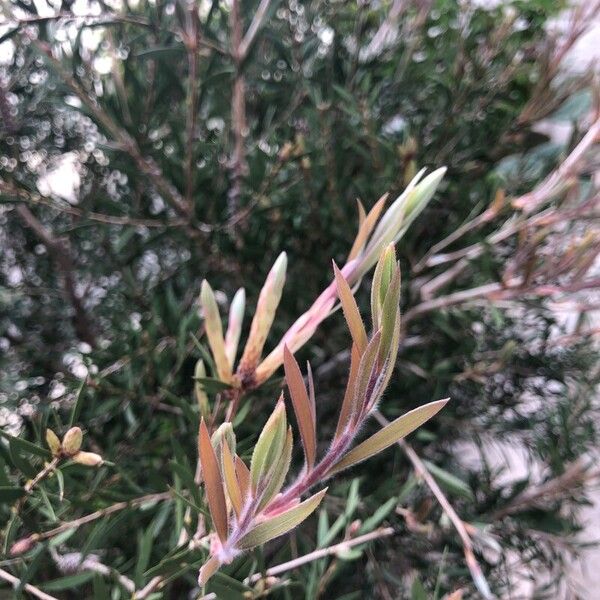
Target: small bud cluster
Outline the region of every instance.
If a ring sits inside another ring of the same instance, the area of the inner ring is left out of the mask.
[[[83,451],[80,449],[83,441],[83,431],[78,427],[72,427],[66,432],[61,443],[55,432],[50,429],[46,429],[46,441],[54,459],[70,459],[77,463],[87,466],[94,467],[102,465],[103,461],[102,457],[96,453]]]

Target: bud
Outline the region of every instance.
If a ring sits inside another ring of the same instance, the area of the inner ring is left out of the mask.
[[[204,312],[205,325],[208,341],[217,370],[218,375],[221,380],[227,382],[231,381],[231,368],[225,350],[225,346],[220,315],[216,300],[212,289],[208,282],[204,280],[201,287],[200,301]]]
[[[50,429],[46,429],[46,441],[49,448],[53,456],[54,457],[59,456],[61,449],[61,443],[57,435]]]
[[[232,455],[235,454],[236,448],[236,439],[231,422],[226,422],[221,424],[211,437],[211,443],[219,460],[219,464],[221,462],[222,454],[222,446],[223,442],[227,443]]]
[[[79,427],[73,427],[69,429],[63,438],[62,449],[67,455],[71,456],[75,454],[80,450],[83,436],[82,431]]]
[[[225,350],[230,366],[233,367],[238,347],[241,332],[245,306],[245,290],[241,287],[236,293],[231,303],[228,322],[228,327],[225,338]]]
[[[194,375],[195,380],[194,387],[194,392],[196,400],[198,404],[201,416],[207,418],[210,410],[208,397],[201,382],[197,380],[206,378],[206,371],[203,360],[199,359],[196,364]]]
[[[18,556],[27,552],[35,545],[36,541],[35,536],[29,536],[29,537],[18,539],[11,547],[9,553],[12,556]]]
[[[277,307],[280,301],[285,280],[287,265],[287,253],[282,252],[274,264],[268,275],[260,294],[247,343],[240,364],[242,375],[253,373],[262,354],[265,342],[272,325]]]
[[[71,458],[75,462],[87,466],[94,467],[102,465],[104,461],[100,455],[92,452],[79,451]]]

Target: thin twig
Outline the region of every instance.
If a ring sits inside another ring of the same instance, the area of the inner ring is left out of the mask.
[[[181,227],[187,225],[186,221],[179,219],[174,219],[163,221],[152,219],[135,218],[124,216],[109,215],[95,212],[88,212],[70,205],[59,203],[50,198],[14,185],[0,180],[0,192],[19,200],[35,206],[44,206],[62,213],[70,215],[79,219],[92,221],[110,225],[156,228],[175,227]]]
[[[421,459],[411,446],[402,438],[398,443],[412,464],[416,474],[423,479],[454,526],[462,542],[466,563],[477,588],[484,598],[489,599],[494,597],[490,590],[487,582],[473,551],[473,543],[465,525]],[[389,425],[389,421],[376,409],[373,413],[376,420],[383,426]]]
[[[46,593],[42,591],[38,588],[30,584],[26,583],[23,587],[24,590],[33,596],[42,600],[59,600],[59,599]],[[1,568],[0,569],[0,578],[13,585],[14,588],[17,588],[21,583],[20,579],[19,579],[8,572]]]
[[[40,533],[35,533],[15,543],[25,547],[25,541],[29,541],[31,544],[52,538],[66,531],[79,528],[81,526],[101,518],[120,511],[127,508],[137,507],[147,503],[165,501],[172,498],[171,492],[164,492],[150,494],[127,501],[118,502],[112,505],[76,519],[64,523],[50,530]]]
[[[189,8],[187,14],[187,18],[189,26],[189,31],[185,32],[184,41],[187,53],[189,74],[188,75],[187,113],[186,122],[186,144],[185,167],[185,183],[186,189],[185,196],[185,200],[188,207],[193,207],[194,176],[195,172],[194,167],[194,139],[196,127],[197,97],[198,40],[198,19],[196,2],[189,2]]]
[[[395,531],[392,527],[386,527],[377,529],[364,535],[353,538],[325,548],[319,549],[297,558],[275,566],[268,569],[263,573],[257,573],[244,580],[244,584],[252,584],[266,577],[276,576],[280,574],[297,568],[303,565],[328,556],[334,555],[370,541],[387,537],[394,535]]]
[[[271,4],[271,0],[262,0],[255,12],[252,20],[244,36],[239,45],[239,57],[242,64],[247,57],[247,56],[251,47],[256,40],[258,34],[266,18]]]
[[[240,0],[232,0],[229,20],[231,40],[231,53],[233,57],[235,70],[231,103],[231,124],[234,140],[234,146],[230,166],[232,183],[229,192],[229,212],[232,216],[237,210],[242,190],[242,181],[247,171],[247,165],[245,155],[246,116],[245,81],[242,64],[243,58],[241,46],[242,42],[242,22],[240,12]]]

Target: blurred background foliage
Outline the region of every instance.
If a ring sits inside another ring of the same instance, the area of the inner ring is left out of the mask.
[[[499,209],[479,227],[466,232],[451,250],[484,242],[483,250],[444,285],[444,295],[499,281],[522,246],[515,235],[491,244],[486,237],[521,214],[507,199],[531,191],[581,139],[580,126],[594,106],[594,92],[587,74],[569,75],[558,68],[566,42],[547,33],[564,4],[549,0],[516,1],[487,6],[438,0],[380,2],[272,1],[41,2],[6,0],[0,34],[0,371],[0,418],[5,432],[42,445],[45,426],[64,432],[72,420],[86,429],[85,445],[112,463],[95,470],[69,464],[32,494],[18,517],[11,513],[14,489],[41,469],[41,456],[7,437],[0,446],[4,567],[25,583],[62,598],[128,598],[132,594],[118,572],[141,590],[158,574],[165,579],[149,598],[195,598],[197,569],[207,552],[178,545],[185,518],[185,497],[203,501],[193,487],[198,419],[192,377],[202,332],[197,299],[202,278],[209,278],[225,309],[237,287],[245,287],[251,308],[274,258],[284,249],[289,257],[288,279],[272,333],[273,343],[331,280],[331,260],[344,261],[357,229],[356,197],[370,207],[385,191],[397,196],[419,167],[449,166],[439,193],[398,245],[403,272],[403,312],[409,314],[397,369],[381,409],[390,418],[427,401],[450,395],[454,401],[410,440],[469,529],[479,563],[494,595],[517,598],[523,579],[534,581],[528,597],[555,598],[568,587],[566,572],[592,474],[584,460],[597,448],[597,358],[581,310],[574,329],[550,307],[547,294],[522,292],[499,300],[427,308],[422,286],[448,269],[422,262],[432,247],[499,199]],[[335,479],[320,515],[303,525],[290,541],[277,541],[226,568],[211,584],[218,598],[439,598],[461,589],[464,598],[479,597],[464,561],[462,541],[399,448]],[[333,429],[345,381],[349,335],[338,313],[328,320],[298,355],[315,369],[320,427]],[[386,523],[396,534],[359,550],[319,560],[285,575],[279,582],[241,583],[250,572],[342,540],[356,518],[363,533]],[[175,488],[173,499],[135,505],[57,535],[14,559],[6,554],[13,541],[115,504]],[[235,424],[240,445],[249,449],[279,394],[280,378],[248,396]],[[519,449],[528,468],[512,478],[503,458],[490,460],[488,448]],[[535,126],[544,118],[572,125],[570,137],[557,143]],[[591,198],[590,172],[578,173],[575,202]],[[86,568],[73,552],[95,557],[108,571]],[[356,296],[367,314],[368,284]],[[249,35],[236,41],[236,26]]]

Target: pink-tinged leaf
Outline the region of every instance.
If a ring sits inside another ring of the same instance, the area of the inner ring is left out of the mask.
[[[276,463],[280,458],[286,439],[287,423],[285,407],[283,400],[283,394],[280,399],[264,427],[254,448],[251,463],[251,480],[253,492],[264,489],[264,484]]]
[[[230,365],[226,355],[221,320],[216,300],[212,288],[205,279],[202,283],[200,299],[204,314],[206,333],[219,378],[223,381],[230,382],[232,373]]]
[[[364,209],[359,202],[360,227],[348,257],[348,261],[349,261],[357,257],[363,249],[367,241],[369,236],[375,225],[387,200],[388,194],[386,193],[380,198],[370,211],[366,218],[363,217],[364,213]]]
[[[203,587],[217,570],[218,570],[220,566],[220,562],[217,557],[211,556],[205,564],[201,568],[199,572],[198,583],[200,587]]]
[[[357,306],[355,299],[348,283],[334,261],[333,265],[338,294],[342,307],[353,341],[357,346],[360,352],[363,352],[367,344],[367,336],[364,325]]]
[[[237,479],[234,461],[228,443],[223,440],[222,447],[222,454],[223,474],[228,495],[232,506],[237,517],[240,515],[243,502],[241,490]]]
[[[309,396],[306,390],[301,372],[295,357],[292,355],[287,346],[284,346],[284,366],[286,382],[288,386],[302,441],[304,449],[308,470],[311,470],[314,465],[316,454],[316,434],[314,424],[313,415],[311,409]]]
[[[361,355],[355,343],[353,344],[351,352],[351,359],[349,376],[342,405],[334,438],[337,439],[344,430],[349,420],[352,413],[352,409],[355,396],[356,386],[356,382]]]
[[[313,424],[313,428],[316,433],[316,411],[315,390],[314,381],[311,367],[310,362],[307,361],[307,373],[309,393],[309,400]]]
[[[419,407],[403,415],[351,450],[332,468],[331,475],[371,457],[397,442],[416,429],[435,415],[445,406],[449,399],[442,399]]]
[[[250,487],[250,480],[251,478],[249,469],[240,457],[236,455],[234,460],[237,478],[240,488],[242,499],[245,501],[249,493]]]
[[[201,419],[199,434],[199,452],[205,486],[206,495],[208,502],[210,512],[214,526],[221,541],[223,542],[227,539],[228,529],[228,520],[226,504],[222,481],[218,463],[204,419]]]
[[[233,368],[237,351],[242,328],[243,318],[245,306],[245,290],[241,287],[236,293],[231,303],[228,322],[228,326],[225,338],[225,350],[229,365]]]
[[[288,473],[291,461],[293,446],[293,439],[291,427],[288,428],[285,442],[279,457],[269,473],[268,478],[261,493],[261,495],[257,510],[260,511],[266,506],[281,489]]]
[[[268,275],[260,294],[255,313],[253,318],[249,335],[240,363],[239,370],[242,374],[253,373],[260,359],[267,337],[272,325],[277,307],[280,301],[285,280],[287,264],[287,257],[284,251],[279,256]]]
[[[377,359],[381,345],[381,331],[377,331],[370,341],[368,346],[361,358],[356,379],[355,393],[352,406],[351,415],[356,422],[365,415],[372,392],[380,370],[382,366],[378,365]]]
[[[239,541],[238,546],[241,549],[249,549],[263,544],[275,538],[288,532],[296,527],[316,510],[327,490],[327,487],[305,501],[288,510],[268,519],[257,525],[251,530]]]

